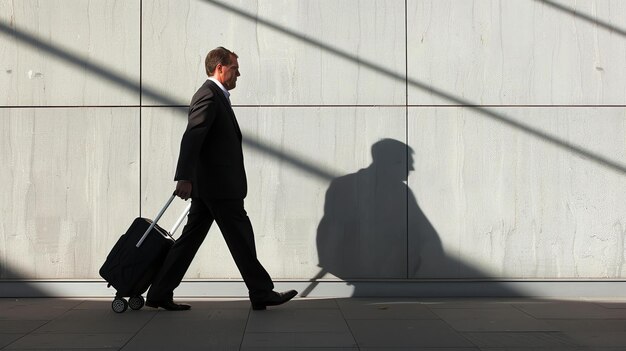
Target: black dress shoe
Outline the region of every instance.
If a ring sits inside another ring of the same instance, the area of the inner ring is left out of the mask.
[[[191,306],[187,304],[177,304],[170,300],[168,301],[155,301],[147,300],[145,303],[146,306],[155,308],[159,308],[159,307],[169,311],[177,311],[188,310],[192,307]]]
[[[290,300],[298,294],[298,292],[294,290],[290,290],[282,293],[278,293],[273,291],[269,293],[267,297],[263,299],[252,301],[252,310],[266,310],[266,306],[275,306],[280,305]]]

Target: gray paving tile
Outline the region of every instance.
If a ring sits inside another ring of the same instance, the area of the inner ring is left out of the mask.
[[[250,315],[245,333],[266,333],[279,332],[283,333],[290,332],[294,333],[303,332],[329,332],[342,333],[349,332],[348,327],[340,311],[336,310],[284,309],[275,309],[277,310],[257,311],[253,311]]]
[[[276,309],[338,309],[337,299],[333,299],[303,298],[296,298],[287,303],[286,304],[269,308]]]
[[[584,301],[592,302],[613,303],[626,303],[626,297],[580,297],[573,300]]]
[[[190,304],[192,306],[192,310],[205,309],[250,309],[250,304],[249,300],[238,300],[216,299],[207,300],[207,299],[190,298],[186,299],[183,298],[174,300],[177,302]],[[73,309],[90,310],[111,310],[111,304],[114,299],[104,298],[99,298],[97,299],[91,299],[83,301],[77,306]],[[143,307],[142,310],[155,310],[155,309],[148,307]],[[131,312],[130,310],[126,312]]]
[[[121,350],[118,348],[72,348],[71,351],[116,351]],[[21,348],[18,350],[23,351],[35,350],[38,351],[65,351],[69,349],[63,348]]]
[[[347,320],[350,328],[360,348],[393,347],[472,347],[474,346],[461,335],[448,326],[445,322],[438,320]]]
[[[14,342],[24,336],[26,334],[10,333],[11,334],[0,333],[0,349]]]
[[[626,319],[626,309],[607,309],[595,303],[581,302],[546,302],[544,303],[536,303],[528,304],[524,303],[516,304],[515,307],[536,318],[543,319]]]
[[[243,336],[243,331],[211,330],[207,328],[203,329],[195,328],[174,328],[173,330],[161,329],[159,333],[151,332],[140,332],[121,349],[124,351],[169,350],[239,350]]]
[[[234,319],[222,319],[224,320],[195,318],[183,319],[174,319],[163,318],[163,319],[150,321],[141,331],[142,334],[147,334],[158,339],[162,336],[168,337],[171,335],[183,335],[191,333],[204,334],[226,333],[243,335],[246,325],[246,320],[242,319],[238,320]]]
[[[561,331],[583,331],[594,332],[598,331],[603,332],[613,332],[626,331],[626,320],[617,320],[581,319],[580,320],[574,319],[553,319],[551,320],[546,320],[546,322]]]
[[[359,351],[359,348],[343,347],[325,347],[321,348],[317,347],[298,347],[296,351]],[[292,347],[277,347],[271,346],[273,347],[242,347],[239,351],[290,351],[295,349]]]
[[[58,299],[18,299],[20,300],[11,301],[1,308],[0,309],[0,320],[48,320],[57,318],[81,303],[82,301],[78,300]]]
[[[559,348],[577,347],[582,346],[563,333],[557,332],[474,332],[470,333],[462,333],[465,337],[481,349],[486,348],[518,347],[537,348],[541,347],[548,348]]]
[[[382,304],[405,303],[411,303],[420,304],[425,302],[423,301],[429,301],[429,299],[425,299],[409,297],[353,297],[351,298],[336,298],[335,301],[339,304],[356,304],[361,305],[381,303]]]
[[[237,350],[242,341],[249,311],[242,309],[212,310],[203,309],[194,309],[183,312],[173,312],[161,311],[139,332],[123,350],[213,350]]]
[[[27,306],[55,306],[65,308],[71,308],[78,305],[82,303],[84,299],[74,298],[0,298],[0,306],[4,307]]]
[[[510,308],[512,304],[517,303],[519,300],[506,300],[494,298],[467,298],[463,299],[419,299],[420,303],[432,309],[448,309],[452,308],[457,309],[493,309]]]
[[[169,350],[174,349],[197,350],[238,350],[243,341],[243,350],[356,350],[409,350],[426,351],[443,350],[518,350],[579,351],[583,350],[626,351],[626,300],[574,300],[562,301],[531,299],[417,299],[413,298],[329,299],[296,299],[287,304],[264,311],[251,311],[248,299],[176,299],[193,305],[192,311],[171,312],[146,308],[121,314],[112,313],[110,306],[111,298],[97,299],[0,299],[0,348],[28,350],[100,349],[105,350]]]
[[[101,310],[108,311],[112,310],[111,306],[113,299],[97,299],[85,300],[76,306],[73,307],[74,310]]]
[[[494,348],[488,347],[478,349],[484,351],[594,351],[588,348],[582,347],[577,347],[573,346],[571,347],[503,347],[505,348],[499,347]],[[603,350],[601,351],[618,351],[616,350]],[[622,351],[624,350],[619,350]]]
[[[532,318],[527,314],[509,305],[508,307],[495,309],[475,308],[463,308],[459,309],[455,308],[439,308],[432,311],[440,318],[462,319],[485,318],[510,319],[521,318]]]
[[[141,329],[157,312],[137,311],[128,311],[125,313],[119,314],[112,311],[98,310],[70,310],[58,318],[49,322],[37,330],[37,333],[83,333],[106,334],[110,333],[117,334],[135,333]]]
[[[368,300],[357,299],[353,300],[338,300],[338,305],[346,319],[383,319],[387,320],[398,319],[439,319],[428,307],[417,301],[388,299]]]
[[[564,332],[572,339],[585,346],[598,347],[620,347],[624,350],[626,350],[626,329],[621,331],[608,331],[604,332],[600,331],[586,331]]]
[[[53,334],[45,333],[43,334],[33,333],[25,336],[6,347],[7,350],[18,349],[58,349],[97,348],[121,348],[126,342],[132,338],[133,334]]]
[[[626,309],[626,302],[596,302],[596,304],[602,307],[610,309]]]
[[[409,348],[395,348],[390,350],[396,351],[480,351],[480,349],[472,347],[468,348],[458,348],[454,347],[452,348],[444,347],[446,348],[434,347],[413,347]],[[389,348],[360,348],[360,351],[390,351]]]
[[[522,312],[512,307],[507,308],[493,309],[437,309],[433,310],[435,314],[452,326],[456,331],[555,331],[560,331],[556,327],[544,321],[533,318]]]
[[[179,302],[190,304],[193,308],[190,310],[209,309],[217,309],[221,310],[228,309],[243,309],[247,310],[251,307],[249,299],[239,299],[235,300],[231,299],[187,299],[181,298],[174,301]]]
[[[183,322],[189,320],[246,320],[251,312],[247,309],[193,309],[186,311],[170,311],[160,310],[151,322],[152,324],[160,321],[164,321],[168,323],[174,323]]]
[[[50,321],[42,320],[0,320],[0,332],[9,334],[12,333],[16,333],[25,334],[33,331]]]
[[[356,342],[350,333],[346,332],[290,332],[268,333],[252,333],[246,332],[242,345],[243,348],[259,347],[264,348],[298,348],[302,347],[315,348],[342,348],[353,348],[357,346]]]
[[[13,298],[0,298],[0,308],[5,308],[10,306],[17,301],[21,299]]]

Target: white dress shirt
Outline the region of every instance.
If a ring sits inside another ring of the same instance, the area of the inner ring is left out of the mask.
[[[218,85],[223,92],[229,104],[231,104],[229,96],[230,96],[230,94],[227,89],[223,86],[223,84],[213,77],[209,77],[208,79],[212,81]]]

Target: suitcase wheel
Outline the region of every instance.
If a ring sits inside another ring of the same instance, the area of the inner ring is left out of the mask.
[[[128,307],[128,303],[125,299],[120,297],[117,297],[113,300],[112,305],[112,310],[117,313],[122,313],[126,311]]]
[[[137,310],[141,309],[144,305],[145,303],[145,299],[141,296],[134,296],[136,297],[131,297],[129,300],[129,307],[133,310]]]

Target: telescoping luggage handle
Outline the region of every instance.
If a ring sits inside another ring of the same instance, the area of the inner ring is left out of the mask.
[[[160,211],[157,215],[154,220],[146,231],[136,245],[137,249],[140,247],[147,236],[157,223],[177,195],[173,194],[168,200],[164,207]],[[189,211],[191,206],[191,202],[185,209],[176,222],[168,234],[173,240],[173,235],[180,225]]]

